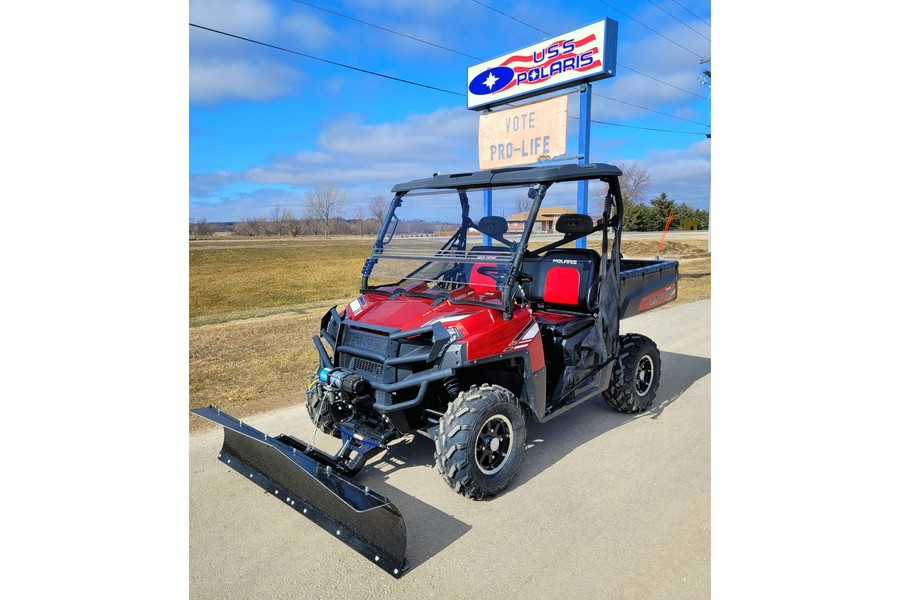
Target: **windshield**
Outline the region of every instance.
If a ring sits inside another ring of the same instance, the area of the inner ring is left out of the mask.
[[[515,252],[523,238],[524,227],[533,201],[528,196],[529,187],[497,189],[491,191],[492,215],[485,215],[483,190],[469,191],[412,192],[404,196],[394,215],[381,251],[375,251],[367,264],[369,271],[366,289],[392,293],[399,291],[404,293],[449,298],[459,302],[469,302],[496,306],[502,304],[502,294]]]

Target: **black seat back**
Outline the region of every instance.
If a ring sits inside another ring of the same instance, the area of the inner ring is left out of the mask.
[[[592,249],[551,249],[539,258],[526,258],[523,263],[523,272],[528,273],[534,279],[525,287],[526,298],[544,308],[581,312],[591,312],[593,305],[596,301],[596,292],[601,260],[599,253]]]

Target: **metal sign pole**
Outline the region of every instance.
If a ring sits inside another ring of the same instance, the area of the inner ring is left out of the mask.
[[[582,86],[580,97],[579,136],[578,164],[588,164],[589,158],[591,111],[591,83],[587,82]],[[589,214],[588,205],[588,180],[578,181],[577,212],[581,214]],[[576,240],[576,248],[586,248],[586,236]]]
[[[483,191],[483,213],[486,217],[492,215],[492,189],[487,189]],[[483,245],[488,246],[492,246],[492,238],[483,233]]]

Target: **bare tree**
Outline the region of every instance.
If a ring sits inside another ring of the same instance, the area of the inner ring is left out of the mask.
[[[368,214],[366,206],[361,205],[357,205],[354,209],[354,218],[356,221],[359,236],[363,236],[363,228],[366,222]]]
[[[277,236],[285,235],[286,231],[285,212],[277,204],[270,213],[270,228],[271,233]]]
[[[370,200],[369,205],[369,210],[372,217],[379,224],[383,221],[387,208],[387,203],[386,198],[382,195],[377,195]]]
[[[239,235],[254,236],[261,236],[267,234],[267,221],[265,218],[257,217],[248,217],[235,224],[235,233]]]
[[[652,181],[648,170],[634,162],[630,163],[623,163],[621,167],[622,175],[619,179],[624,204],[635,203],[640,204],[645,196],[646,192]],[[596,199],[597,213],[602,213],[604,200],[607,190],[607,186],[603,185],[601,190],[596,188],[590,194]]]
[[[202,218],[198,220],[192,219],[190,221],[190,234],[193,236],[209,236],[214,232],[214,228],[212,224],[208,223],[206,218]]]
[[[642,203],[648,188],[652,181],[648,170],[635,163],[625,163],[622,168],[623,174],[620,180],[623,197],[628,199],[636,203]]]
[[[525,196],[520,194],[515,197],[515,212],[521,212],[526,211],[530,209],[532,202],[530,199]]]
[[[285,225],[286,234],[296,238],[300,233],[302,224],[301,220],[296,217],[292,209],[289,208],[284,210],[283,214],[283,218]]]
[[[346,193],[332,184],[323,185],[316,185],[314,189],[306,194],[304,213],[307,219],[315,223],[316,227],[324,232],[326,239],[335,220],[339,218],[344,209],[347,199]]]

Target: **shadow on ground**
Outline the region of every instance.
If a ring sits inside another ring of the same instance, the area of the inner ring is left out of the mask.
[[[661,352],[661,362],[664,374],[654,404],[647,412],[632,415],[620,413],[606,405],[599,397],[585,402],[555,419],[543,424],[529,420],[526,458],[507,492],[525,483],[582,445],[615,428],[636,419],[645,418],[657,419],[697,381],[711,373],[711,360],[707,358],[668,352]],[[470,530],[471,526],[387,483],[386,476],[397,469],[434,466],[434,443],[423,436],[417,435],[405,438],[391,445],[389,451],[373,459],[356,478],[361,485],[369,485],[393,501],[402,514],[409,530],[407,556],[413,570],[452,544]]]
[[[711,373],[711,362],[709,358],[661,351],[661,365],[663,373],[655,401],[648,411],[638,414],[623,414],[610,407],[599,397],[589,400],[554,419],[542,424],[529,420],[526,458],[511,485],[510,490],[526,482],[582,445],[613,429],[636,419],[646,418],[657,419],[697,381]]]

